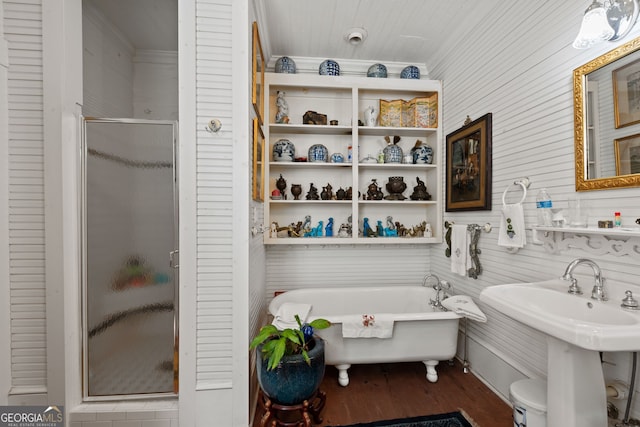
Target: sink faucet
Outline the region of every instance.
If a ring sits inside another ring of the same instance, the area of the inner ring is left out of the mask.
[[[571,282],[568,292],[572,294],[583,294],[580,288],[577,284],[577,280],[572,275],[573,270],[580,264],[587,264],[592,268],[595,278],[595,284],[592,290],[591,298],[600,301],[606,301],[607,299],[604,289],[604,279],[598,265],[592,260],[583,258],[579,258],[572,261],[567,267],[562,277],[563,280],[566,280]]]

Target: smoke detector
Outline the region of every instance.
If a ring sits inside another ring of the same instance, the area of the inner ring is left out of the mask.
[[[367,35],[367,31],[363,28],[353,28],[348,30],[345,36],[345,38],[350,44],[354,45],[358,45],[362,43],[366,39]]]

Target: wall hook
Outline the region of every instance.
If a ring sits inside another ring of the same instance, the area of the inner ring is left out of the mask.
[[[211,119],[207,124],[205,127],[205,130],[211,133],[216,133],[221,129],[222,125],[221,121],[217,119]]]

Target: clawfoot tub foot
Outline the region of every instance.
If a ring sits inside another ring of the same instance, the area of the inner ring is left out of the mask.
[[[334,366],[339,370],[338,371],[338,381],[341,386],[346,387],[349,383],[349,379],[347,370],[350,368],[351,364],[342,364]]]
[[[438,375],[435,368],[438,365],[439,361],[435,360],[426,360],[428,361],[423,361],[426,367],[427,371],[426,376],[427,380],[433,383],[437,382],[438,378]]]

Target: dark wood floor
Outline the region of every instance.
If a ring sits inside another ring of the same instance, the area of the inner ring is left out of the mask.
[[[438,365],[439,380],[435,383],[428,382],[425,377],[426,371],[423,363],[407,363],[360,365],[354,365],[349,369],[350,383],[346,388],[337,384],[337,370],[333,367],[328,365],[321,389],[327,393],[326,405],[322,413],[323,422],[317,426],[339,426],[390,419],[444,413],[460,410],[464,411],[477,427],[509,427],[513,425],[511,407],[489,389],[471,373],[464,374],[461,365],[457,362],[452,366],[444,362]],[[259,427],[262,412],[259,406],[253,427]]]

